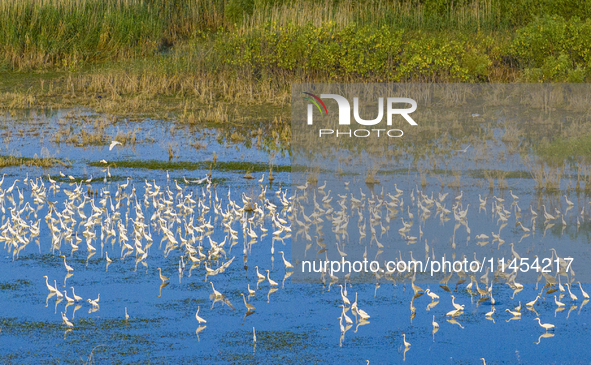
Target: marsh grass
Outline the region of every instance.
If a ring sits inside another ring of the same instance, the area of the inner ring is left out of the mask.
[[[125,131],[117,129],[116,134],[108,133],[107,128],[117,123],[117,118],[109,118],[102,116],[91,116],[80,114],[79,112],[71,111],[63,118],[57,121],[58,128],[53,131],[50,137],[51,142],[58,144],[62,143],[74,145],[78,147],[107,145],[112,140],[119,141],[123,145],[132,147],[139,143],[148,143],[153,141],[148,135],[140,139],[138,136],[140,132],[140,127]]]
[[[509,174],[509,172],[507,171],[500,170],[496,170],[496,177],[499,189],[504,190],[508,188],[508,183],[506,178]]]
[[[419,174],[421,185],[424,189],[427,185],[427,174],[428,170],[422,166],[418,166],[417,169],[417,171]]]
[[[55,158],[42,158],[35,156],[31,158],[0,155],[0,168],[7,167],[20,166],[33,167],[48,168],[60,165],[61,166],[69,166],[69,164],[65,162]]]
[[[437,180],[439,181],[440,185],[442,188],[445,187],[446,183],[446,180],[443,176],[438,174],[439,175],[436,175]]]
[[[132,146],[139,142],[138,138],[138,134],[139,130],[138,128],[135,129],[127,132],[119,131],[117,133],[113,139],[113,140],[121,142],[124,145],[132,145]]]
[[[183,112],[177,119],[178,122],[182,124],[195,124],[200,123],[225,124],[230,122],[236,120],[239,114],[234,106],[233,110],[229,111],[229,106],[221,103],[211,106],[206,106],[203,108],[196,110],[188,111],[188,103],[186,103]]]
[[[377,180],[377,174],[380,168],[379,165],[376,165],[367,170],[365,181],[366,184],[370,185],[379,184],[380,182],[378,178]]]
[[[318,173],[314,172],[312,172],[308,174],[308,177],[306,181],[307,181],[309,185],[317,185],[318,181]]]
[[[540,190],[555,191],[559,190],[560,186],[560,183],[564,173],[564,166],[550,165],[541,160],[534,160],[528,156],[523,158],[525,166],[529,169],[531,175],[534,180],[535,188]]]
[[[461,186],[461,182],[462,171],[459,169],[456,168],[452,169],[452,174],[453,178],[448,182],[448,187],[453,188],[458,188]]]
[[[215,29],[223,23],[223,3],[211,0],[173,1],[156,0],[152,1],[131,0],[115,1],[81,0],[77,1],[59,0],[27,0],[16,2],[1,0],[0,5],[0,44],[2,44],[4,62],[19,69],[30,67],[60,67],[66,69],[76,69],[86,62],[126,58],[150,55],[156,52],[165,52],[177,42],[209,28]]]
[[[484,177],[488,182],[490,191],[494,189],[494,176],[493,171],[489,170],[484,170],[483,173]]]
[[[576,181],[575,190],[580,191],[582,190],[587,191],[591,191],[591,166],[587,163],[581,163],[577,165],[577,176]],[[581,182],[585,186],[581,188]]]

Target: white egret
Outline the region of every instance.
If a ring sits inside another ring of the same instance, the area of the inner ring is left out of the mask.
[[[212,287],[213,293],[216,298],[221,298],[223,297],[222,293],[221,293],[215,289],[213,282],[210,282],[210,283]]]
[[[268,270],[266,270],[267,273],[267,277],[266,277],[268,281],[271,286],[278,286],[278,283],[271,279],[270,279],[269,275],[270,271]]]
[[[285,267],[286,271],[288,269],[292,269],[294,268],[292,264],[290,262],[286,260],[284,256],[284,252],[283,251],[279,251],[280,254],[281,252],[282,257]]]
[[[351,304],[348,298],[344,295],[343,291],[343,287],[340,283],[338,286],[339,286],[341,291],[340,293],[343,301],[346,306],[350,306]]]
[[[410,343],[406,341],[405,336],[405,334],[402,334],[404,346],[405,346],[405,349],[409,349],[411,346],[411,344]]]
[[[426,289],[425,293],[433,300],[431,301],[435,301],[439,299],[439,296],[436,294],[430,291],[430,289]]]
[[[509,309],[505,309],[505,311],[509,312],[511,314],[515,317],[521,317],[521,312],[517,311],[512,311]]]
[[[259,270],[258,266],[255,266],[255,268],[257,276],[258,281],[263,281],[267,278],[264,275],[260,274],[258,268]]]
[[[73,297],[78,303],[80,301],[83,300],[83,298],[75,294],[74,287],[69,287],[72,289]]]
[[[249,296],[254,296],[256,292],[256,291],[252,289],[251,290],[249,285],[248,283],[247,287],[249,294]]]
[[[546,330],[547,331],[551,329],[555,328],[555,325],[547,323],[543,324],[540,319],[539,317],[533,319],[536,320],[537,320],[540,326]]]
[[[437,328],[439,328],[439,324],[435,321],[435,315],[433,315],[432,325],[434,329]]]
[[[46,280],[46,285],[49,291],[53,293],[56,293],[57,291],[56,287],[54,287],[49,284],[48,283],[48,278],[47,276],[43,276]]]
[[[554,299],[555,303],[558,307],[564,307],[565,305],[565,304],[557,300],[556,295],[554,295]]]
[[[571,291],[571,285],[568,283],[566,283],[570,297],[572,301],[577,301],[577,299],[578,299],[576,295],[574,295]]]
[[[122,145],[121,142],[117,141],[111,141],[109,148],[109,150],[112,150],[115,146],[120,145]]]
[[[240,293],[242,296],[244,301],[245,307],[246,307],[248,311],[254,311],[256,308],[251,304],[250,304],[246,301],[244,293]]]
[[[66,259],[65,255],[61,255],[61,257],[62,257],[64,261],[64,265],[67,271],[70,272],[74,270],[73,268],[66,263]]]
[[[163,275],[162,276],[161,268],[159,267],[157,268],[159,272],[159,276],[162,282],[170,281],[169,280],[169,278]]]
[[[207,323],[207,321],[206,320],[199,316],[200,306],[198,306],[197,313],[196,311],[195,317],[199,324],[200,326],[201,324],[202,323]]]
[[[587,299],[591,298],[590,297],[583,289],[581,284],[580,281],[578,283],[580,287],[580,289],[584,298]]]
[[[540,297],[538,294],[535,299],[535,300],[528,302],[526,304],[527,307],[533,307],[537,301],[537,300],[541,298]]]

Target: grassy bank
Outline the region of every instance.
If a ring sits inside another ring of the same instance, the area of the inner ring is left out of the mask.
[[[237,105],[274,104],[280,106],[277,116],[286,117],[290,83],[303,81],[408,82],[591,82],[591,1],[474,0],[470,1],[427,0],[417,1],[352,1],[188,0],[123,0],[106,2],[95,0],[25,0],[18,2],[0,0],[0,72],[4,80],[0,85],[0,101],[5,108],[88,106],[107,113],[123,115],[155,115],[175,118],[184,123],[225,123],[236,118]]]

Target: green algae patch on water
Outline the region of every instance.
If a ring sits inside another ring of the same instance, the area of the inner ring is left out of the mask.
[[[111,164],[119,168],[147,169],[154,170],[188,170],[190,171],[202,169],[213,169],[224,172],[239,171],[262,172],[269,171],[270,167],[268,164],[248,162],[231,161],[227,162],[219,162],[213,163],[210,161],[203,161],[197,162],[181,161],[171,162],[155,160],[128,160],[126,161],[112,161]],[[290,172],[292,167],[285,165],[273,165],[273,171],[280,172]],[[95,167],[104,167],[104,163],[98,162],[91,162],[87,165]]]

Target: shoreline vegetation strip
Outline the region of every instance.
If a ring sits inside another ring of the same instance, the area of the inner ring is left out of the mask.
[[[591,78],[591,1],[561,1],[533,4],[528,0],[481,0],[451,2],[442,0],[402,1],[346,1],[188,0],[130,0],[111,2],[92,0],[0,1],[0,72],[4,80],[0,87],[2,101],[12,106],[79,104],[115,111],[114,105],[147,113],[165,110],[174,113],[179,120],[223,119],[221,111],[200,115],[194,112],[197,104],[234,103],[288,105],[291,82],[589,82]]]

